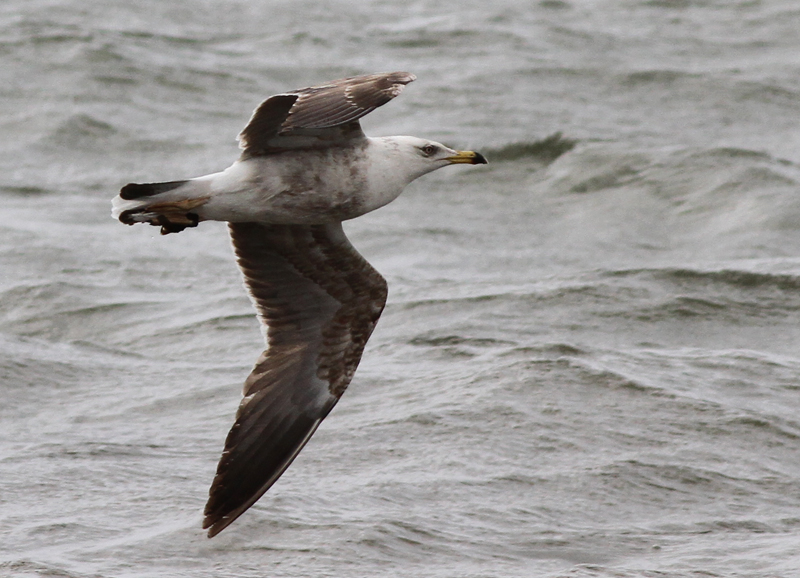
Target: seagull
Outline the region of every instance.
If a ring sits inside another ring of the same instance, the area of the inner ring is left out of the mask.
[[[480,152],[454,150],[437,142],[409,136],[366,137],[358,120],[396,97],[416,76],[405,71],[351,77],[271,96],[259,105],[238,138],[242,152],[240,158],[224,171],[186,180],[126,184],[112,202],[112,216],[127,225],[144,223],[160,227],[162,234],[176,233],[207,220],[227,221],[236,258],[263,329],[267,346],[244,383],[242,400],[224,446],[204,512],[203,526],[213,538],[252,506],[286,470],[340,398],[353,377],[366,344],[385,306],[388,288],[385,279],[357,252],[345,235],[341,223],[382,207],[397,198],[408,184],[427,173],[452,164],[486,164]]]

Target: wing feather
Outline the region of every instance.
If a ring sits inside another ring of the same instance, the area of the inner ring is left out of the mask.
[[[328,146],[364,137],[357,120],[399,95],[405,85],[415,80],[415,75],[405,72],[391,72],[340,79],[323,85],[301,89],[283,94],[272,96],[256,108],[248,124],[238,136],[244,157],[260,156],[291,149]]]
[[[238,262],[260,319],[267,327],[267,350],[262,354],[244,385],[244,397],[226,441],[206,507],[204,525],[212,537],[224,529],[264,494],[290,464],[346,389],[360,360],[365,345],[382,311],[387,295],[386,282],[349,243],[340,224],[310,226],[231,223],[229,227]]]

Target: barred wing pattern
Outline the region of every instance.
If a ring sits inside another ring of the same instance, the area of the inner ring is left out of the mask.
[[[259,317],[267,329],[267,350],[262,354],[244,385],[244,395],[221,457],[205,511],[204,526],[212,537],[224,529],[261,497],[283,473],[342,395],[356,370],[366,343],[374,328],[386,302],[387,285],[384,279],[349,243],[340,223],[325,225],[273,225],[254,223],[230,223],[229,229],[240,268]]]

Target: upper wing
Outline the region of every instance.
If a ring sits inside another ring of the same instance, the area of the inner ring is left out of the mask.
[[[289,148],[329,145],[335,142],[364,136],[357,120],[399,95],[405,85],[416,79],[415,75],[405,72],[393,72],[354,77],[332,81],[326,84],[302,89],[270,97],[255,110],[248,124],[239,135],[240,146],[248,157],[262,155]]]
[[[230,223],[229,228],[239,265],[261,321],[266,324],[268,348],[262,355],[244,385],[244,396],[226,442],[210,492],[203,526],[211,537],[219,533],[260,498],[287,468],[346,389],[358,365],[365,345],[383,309],[387,294],[386,282],[349,243],[340,224],[306,226],[300,225],[269,225],[253,223]]]

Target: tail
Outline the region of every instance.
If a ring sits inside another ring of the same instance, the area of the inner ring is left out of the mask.
[[[112,216],[124,224],[131,225],[141,222],[161,227],[161,234],[177,233],[188,227],[195,227],[201,219],[195,210],[207,202],[209,197],[200,194],[195,180],[185,180],[156,183],[129,183],[121,189],[120,194],[112,200]]]
[[[181,181],[174,181],[155,183],[143,183],[145,184],[130,183],[124,186],[121,190],[119,195],[122,200],[133,200],[157,195],[175,189],[191,181],[185,180]]]

